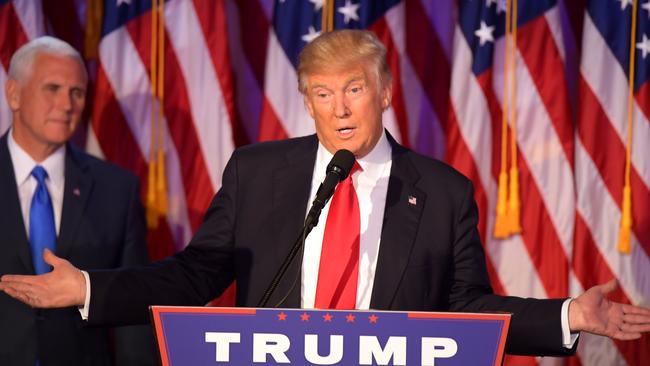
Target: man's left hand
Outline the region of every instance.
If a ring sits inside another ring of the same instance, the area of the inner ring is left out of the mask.
[[[620,340],[632,340],[640,338],[642,333],[650,332],[650,309],[610,301],[606,296],[618,288],[618,282],[614,279],[604,284],[592,287],[572,301],[569,306],[569,323],[571,332],[583,331]]]

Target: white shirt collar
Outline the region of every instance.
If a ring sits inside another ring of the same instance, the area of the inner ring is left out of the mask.
[[[19,186],[29,179],[31,172],[36,165],[41,165],[47,171],[48,175],[49,183],[55,187],[59,188],[63,187],[64,181],[65,158],[66,148],[65,144],[56,150],[43,161],[38,163],[21,147],[18,144],[13,137],[13,129],[11,129],[8,135],[8,147],[14,170],[17,186]]]

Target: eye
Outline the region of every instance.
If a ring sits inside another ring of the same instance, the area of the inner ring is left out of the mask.
[[[77,88],[75,88],[71,90],[71,96],[76,99],[81,99],[85,98],[85,90]]]
[[[326,90],[319,89],[319,90],[314,91],[314,95],[316,100],[320,102],[325,102],[330,100],[332,93]]]
[[[60,88],[60,86],[56,84],[47,84],[44,86],[44,90],[50,92],[54,93],[58,91]]]
[[[352,97],[356,97],[362,95],[365,90],[365,85],[356,84],[348,87],[346,91],[347,94]]]

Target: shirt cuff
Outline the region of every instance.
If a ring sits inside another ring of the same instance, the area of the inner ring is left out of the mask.
[[[574,300],[572,298],[568,298],[563,304],[561,310],[561,316],[562,336],[563,346],[569,349],[573,348],[579,336],[579,332],[575,333],[571,333],[570,329],[568,312],[570,303]]]
[[[87,272],[82,270],[83,271],[81,271],[85,279],[86,292],[85,299],[83,307],[79,305],[78,309],[83,320],[88,320],[89,311],[90,293],[90,281],[89,276]]]

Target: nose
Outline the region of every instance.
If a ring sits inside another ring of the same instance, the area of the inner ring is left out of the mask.
[[[350,116],[351,112],[349,108],[348,107],[347,100],[345,96],[346,95],[335,95],[334,100],[334,113],[337,118],[346,118]]]
[[[72,110],[73,105],[74,101],[73,102],[73,97],[70,92],[66,92],[62,91],[58,93],[57,100],[57,104],[60,109],[65,111],[68,112]]]

